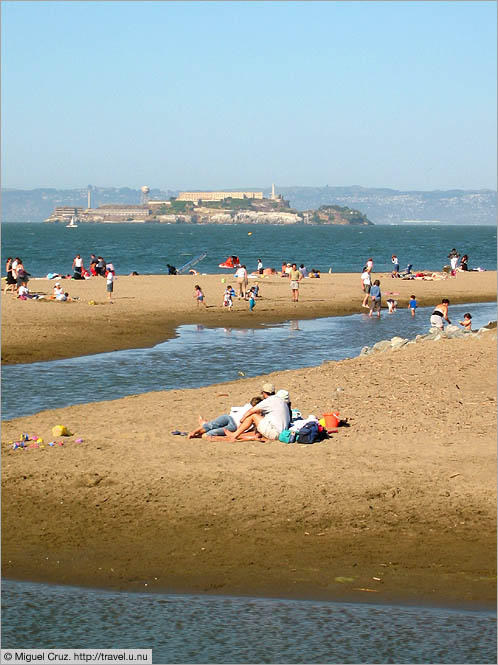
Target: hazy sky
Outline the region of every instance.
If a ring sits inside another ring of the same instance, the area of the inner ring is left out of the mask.
[[[2,186],[15,188],[113,186],[207,189],[303,185],[386,187],[408,189],[496,188],[496,120],[497,6],[495,2],[360,2],[186,2],[22,2],[3,0],[2,5]]]

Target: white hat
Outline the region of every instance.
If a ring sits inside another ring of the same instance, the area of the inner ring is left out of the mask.
[[[289,393],[287,390],[282,390],[284,389],[277,391],[276,396],[278,397],[284,401],[288,403],[289,403],[290,400]]]

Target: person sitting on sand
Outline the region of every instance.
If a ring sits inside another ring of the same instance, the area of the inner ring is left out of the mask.
[[[270,384],[264,384],[262,393],[265,398],[258,404],[250,409],[242,418],[239,426],[235,432],[225,431],[227,438],[234,441],[242,438],[243,435],[254,427],[262,436],[266,440],[276,440],[284,429],[288,429],[290,422],[289,393],[283,389],[276,394],[268,394],[267,390],[274,387]]]
[[[465,330],[471,332],[472,330],[471,326],[472,324],[472,315],[469,313],[465,313],[463,319],[463,321],[459,321],[459,324],[463,326]]]
[[[431,327],[437,328],[443,331],[444,325],[444,320],[446,320],[448,324],[452,324],[448,317],[448,307],[450,303],[449,299],[442,299],[442,302],[436,306],[430,318]]]
[[[229,414],[223,414],[212,420],[208,421],[199,416],[199,427],[188,433],[188,438],[196,438],[200,437],[204,438],[211,437],[225,437],[225,428],[231,432],[235,432],[240,424],[241,419],[247,411],[261,402],[262,398],[258,396],[251,398],[250,402],[240,407],[232,407]]]
[[[56,282],[53,289],[53,296],[54,300],[58,295],[60,295],[64,294],[64,291],[59,282]]]

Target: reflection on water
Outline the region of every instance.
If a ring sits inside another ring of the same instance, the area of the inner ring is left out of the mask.
[[[178,328],[178,336],[152,348],[128,350],[78,358],[31,364],[6,366],[2,372],[2,417],[7,418],[34,413],[52,407],[55,402],[60,407],[78,403],[114,399],[127,395],[162,389],[191,388],[237,379],[241,376],[256,376],[274,371],[318,365],[325,361],[342,359],[358,355],[363,346],[398,335],[409,339],[428,331],[428,320],[432,308],[420,308],[414,318],[410,316],[409,310],[399,310],[393,315],[383,314],[381,319],[369,319],[366,314],[289,322],[264,326],[256,329],[220,328],[207,328],[202,325],[185,325]],[[493,302],[480,304],[451,306],[451,318],[456,321],[468,310],[472,311],[474,328],[480,327],[496,317],[496,306]]]
[[[269,599],[109,592],[77,588],[6,581],[2,583],[2,648],[153,648],[153,663],[496,663],[496,613],[437,609]]]

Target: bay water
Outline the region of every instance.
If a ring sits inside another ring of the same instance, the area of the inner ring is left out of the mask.
[[[210,596],[114,592],[12,581],[2,583],[2,645],[4,649],[25,648],[91,648],[98,649],[127,648],[152,649],[153,663],[496,663],[496,614],[492,612],[367,604]]]
[[[392,270],[391,255],[396,253],[403,269],[410,262],[415,270],[440,270],[449,263],[448,253],[455,246],[461,255],[468,254],[470,268],[496,269],[496,228],[491,226],[418,225],[332,226],[295,225],[287,226],[263,225],[187,225],[165,224],[83,224],[74,229],[67,229],[63,224],[3,223],[2,228],[2,266],[8,256],[21,257],[28,272],[35,277],[41,277],[51,272],[70,274],[73,260],[78,252],[88,265],[91,252],[102,256],[114,265],[118,275],[125,275],[135,271],[141,274],[167,274],[167,263],[179,267],[204,252],[208,254],[195,268],[202,273],[228,273],[217,266],[230,255],[237,255],[250,271],[255,270],[260,257],[265,266],[280,269],[283,260],[300,264],[326,272],[331,268],[333,272],[361,272],[368,257],[374,258],[374,272]]]
[[[2,647],[7,648],[152,648],[154,663],[415,663],[496,662],[496,613],[459,610],[269,599],[122,593],[11,581],[2,582]],[[439,270],[448,262],[447,255],[452,246],[469,255],[469,267],[496,270],[496,229],[492,227],[434,226],[417,225],[358,227],[197,226],[140,224],[82,225],[73,230],[57,224],[4,224],[2,230],[2,262],[9,256],[22,256],[30,275],[41,277],[50,272],[69,273],[76,252],[87,260],[92,252],[113,262],[118,273],[165,274],[167,262],[178,267],[205,251],[208,256],[195,267],[202,273],[226,273],[217,265],[234,253],[253,271],[260,256],[266,266],[278,268],[283,260],[302,262],[321,271],[360,272],[367,258],[374,257],[376,272],[391,270],[390,254],[397,253],[403,267],[410,262],[416,269]],[[101,354],[92,357],[5,367],[2,373],[2,417],[22,416],[50,406],[105,399],[148,390],[199,386],[282,369],[312,365],[356,355],[362,346],[395,336],[412,337],[428,329],[429,308],[420,308],[414,320],[406,310],[371,321],[364,314],[307,321],[292,321],[251,330],[210,329],[199,326],[180,326],[176,338],[152,348]],[[102,392],[69,393],[67,380],[60,394],[61,377],[74,371],[110,377]],[[471,311],[475,328],[497,317],[495,304],[452,305],[450,314],[455,320],[465,311]],[[278,357],[263,354],[273,341],[289,350]],[[140,373],[149,377],[142,383],[129,371],[138,361],[147,365]],[[24,397],[11,399],[11,387],[21,382]],[[226,368],[218,374],[221,357]],[[299,358],[292,352],[298,342]]]

